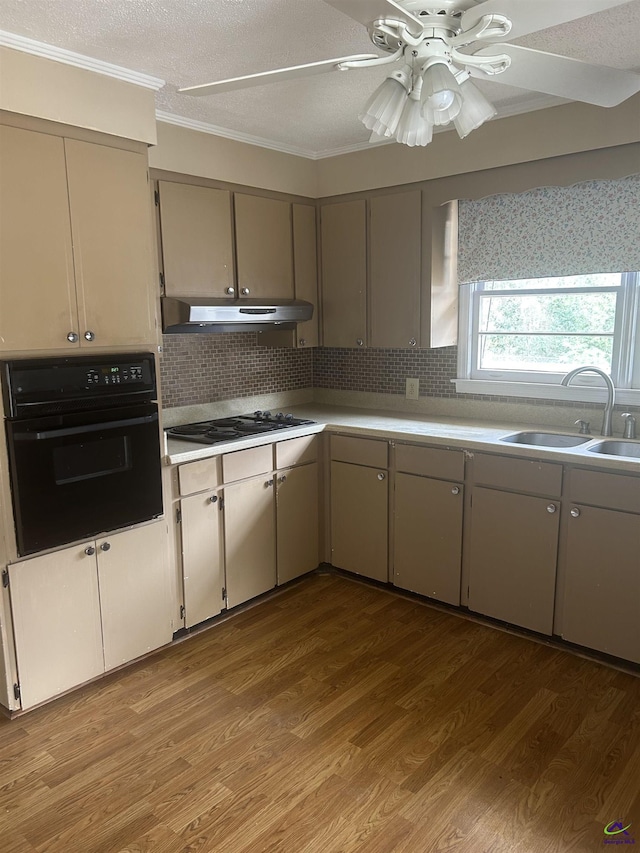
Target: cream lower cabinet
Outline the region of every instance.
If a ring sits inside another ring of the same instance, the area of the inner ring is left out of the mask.
[[[273,464],[273,449],[271,444],[225,454],[222,458],[224,489],[224,508],[223,513],[227,602],[230,609],[276,587],[275,479]]]
[[[464,456],[461,451],[405,445],[398,445],[395,450],[394,510],[393,517],[392,581],[398,587],[454,605],[460,605],[462,543]]]
[[[558,612],[558,633],[568,641],[638,663],[640,659],[640,497],[637,478],[603,472],[574,470],[569,473],[569,501],[563,521],[563,535],[560,566],[563,577]]]
[[[220,510],[220,498],[213,492],[205,492],[181,499],[182,549],[185,627],[190,627],[219,614],[224,606],[224,587],[222,518]]]
[[[22,708],[32,707],[170,641],[172,636],[167,569],[167,528],[165,522],[158,522],[11,565],[8,569],[20,695]]]
[[[183,615],[187,629],[217,615],[225,608],[224,591],[224,564],[222,514],[220,458],[214,457],[180,465],[178,469],[178,489],[182,497],[178,506],[178,517],[181,528],[181,559],[183,595]]]
[[[331,437],[331,563],[335,566],[383,582],[388,581],[388,505],[387,442],[336,435]]]
[[[476,454],[473,460],[473,486],[469,520],[465,538],[465,551],[469,584],[468,601],[470,609],[506,622],[550,635],[553,629],[559,526],[562,467],[551,463],[542,463],[504,457]],[[535,494],[522,494],[525,487]]]
[[[276,509],[277,551],[277,581],[279,585],[287,582],[316,569],[319,563],[319,502],[318,463],[313,463],[277,472]]]
[[[230,609],[276,587],[276,551],[274,485],[274,473],[225,486],[224,492],[224,521],[227,604]]]

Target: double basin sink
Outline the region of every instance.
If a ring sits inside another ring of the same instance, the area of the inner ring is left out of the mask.
[[[636,458],[640,459],[640,441],[632,441],[613,439],[596,440],[591,436],[532,431],[524,431],[501,437],[501,441],[520,445],[553,448],[569,448],[587,444],[591,445],[583,449],[588,452],[619,457]]]

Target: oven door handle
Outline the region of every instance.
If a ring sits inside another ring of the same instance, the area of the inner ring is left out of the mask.
[[[153,422],[158,420],[157,412],[146,416],[138,417],[81,426],[49,430],[31,433],[15,433],[13,439],[23,441],[44,440],[89,433],[122,427],[135,426]]]

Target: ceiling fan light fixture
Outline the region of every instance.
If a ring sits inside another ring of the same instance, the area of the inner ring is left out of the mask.
[[[456,131],[462,140],[486,121],[494,117],[497,113],[496,109],[469,79],[459,85],[463,98],[461,110],[453,120]]]
[[[394,134],[407,99],[407,93],[410,77],[406,70],[403,69],[395,72],[384,80],[382,84],[377,88],[367,102],[362,113],[358,117],[367,129],[380,136],[390,137]]]
[[[418,146],[425,147],[432,141],[433,133],[433,125],[423,117],[419,89],[411,92],[403,109],[395,135],[396,142],[412,147]]]
[[[427,66],[423,74],[422,91],[422,108],[425,119],[436,125],[445,125],[451,122],[458,114],[462,107],[462,96],[459,85],[449,67],[442,62],[438,61]]]

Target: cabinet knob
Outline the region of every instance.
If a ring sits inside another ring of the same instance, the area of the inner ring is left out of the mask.
[[[306,339],[302,338],[299,340],[299,344],[302,348],[303,347],[306,345]]]
[[[409,341],[409,346],[414,347],[417,345],[417,341],[416,338],[411,338]]]
[[[100,545],[100,549],[104,552],[110,550],[111,546],[109,542],[104,542]]]
[[[382,481],[386,478],[386,474],[382,472],[379,472],[377,475],[377,479],[380,481]]]
[[[90,341],[94,341],[95,339],[95,334],[92,330],[89,330],[85,331],[84,336],[85,340]]]
[[[454,495],[458,495],[460,492],[460,487],[456,486],[454,486],[453,488],[452,486],[451,493]]]
[[[272,479],[270,479],[265,482],[265,487],[269,487],[273,486],[274,480]]]
[[[546,508],[548,513],[552,514],[555,513],[557,508],[555,504],[548,504]]]
[[[358,338],[356,341],[358,347],[359,346],[360,347],[364,345],[364,341],[362,338]]]
[[[218,499],[217,495],[212,495],[211,497],[210,495],[209,501],[213,504],[215,504],[218,500]]]
[[[70,331],[67,335],[67,339],[70,343],[74,343],[78,342],[79,337],[78,334],[73,331]]]
[[[85,548],[84,553],[88,556],[93,556],[95,553],[95,548],[92,546],[87,546],[89,547]]]
[[[225,291],[226,294],[232,296],[235,294],[235,289],[232,287],[227,287]]]
[[[570,515],[575,518],[579,517],[581,513],[579,509],[574,507],[570,511]]]
[[[241,289],[241,295],[246,296],[250,295],[250,289],[246,287],[245,287]]]
[[[286,475],[282,475],[278,480],[278,482],[282,483],[286,482],[287,478],[287,476]]]

